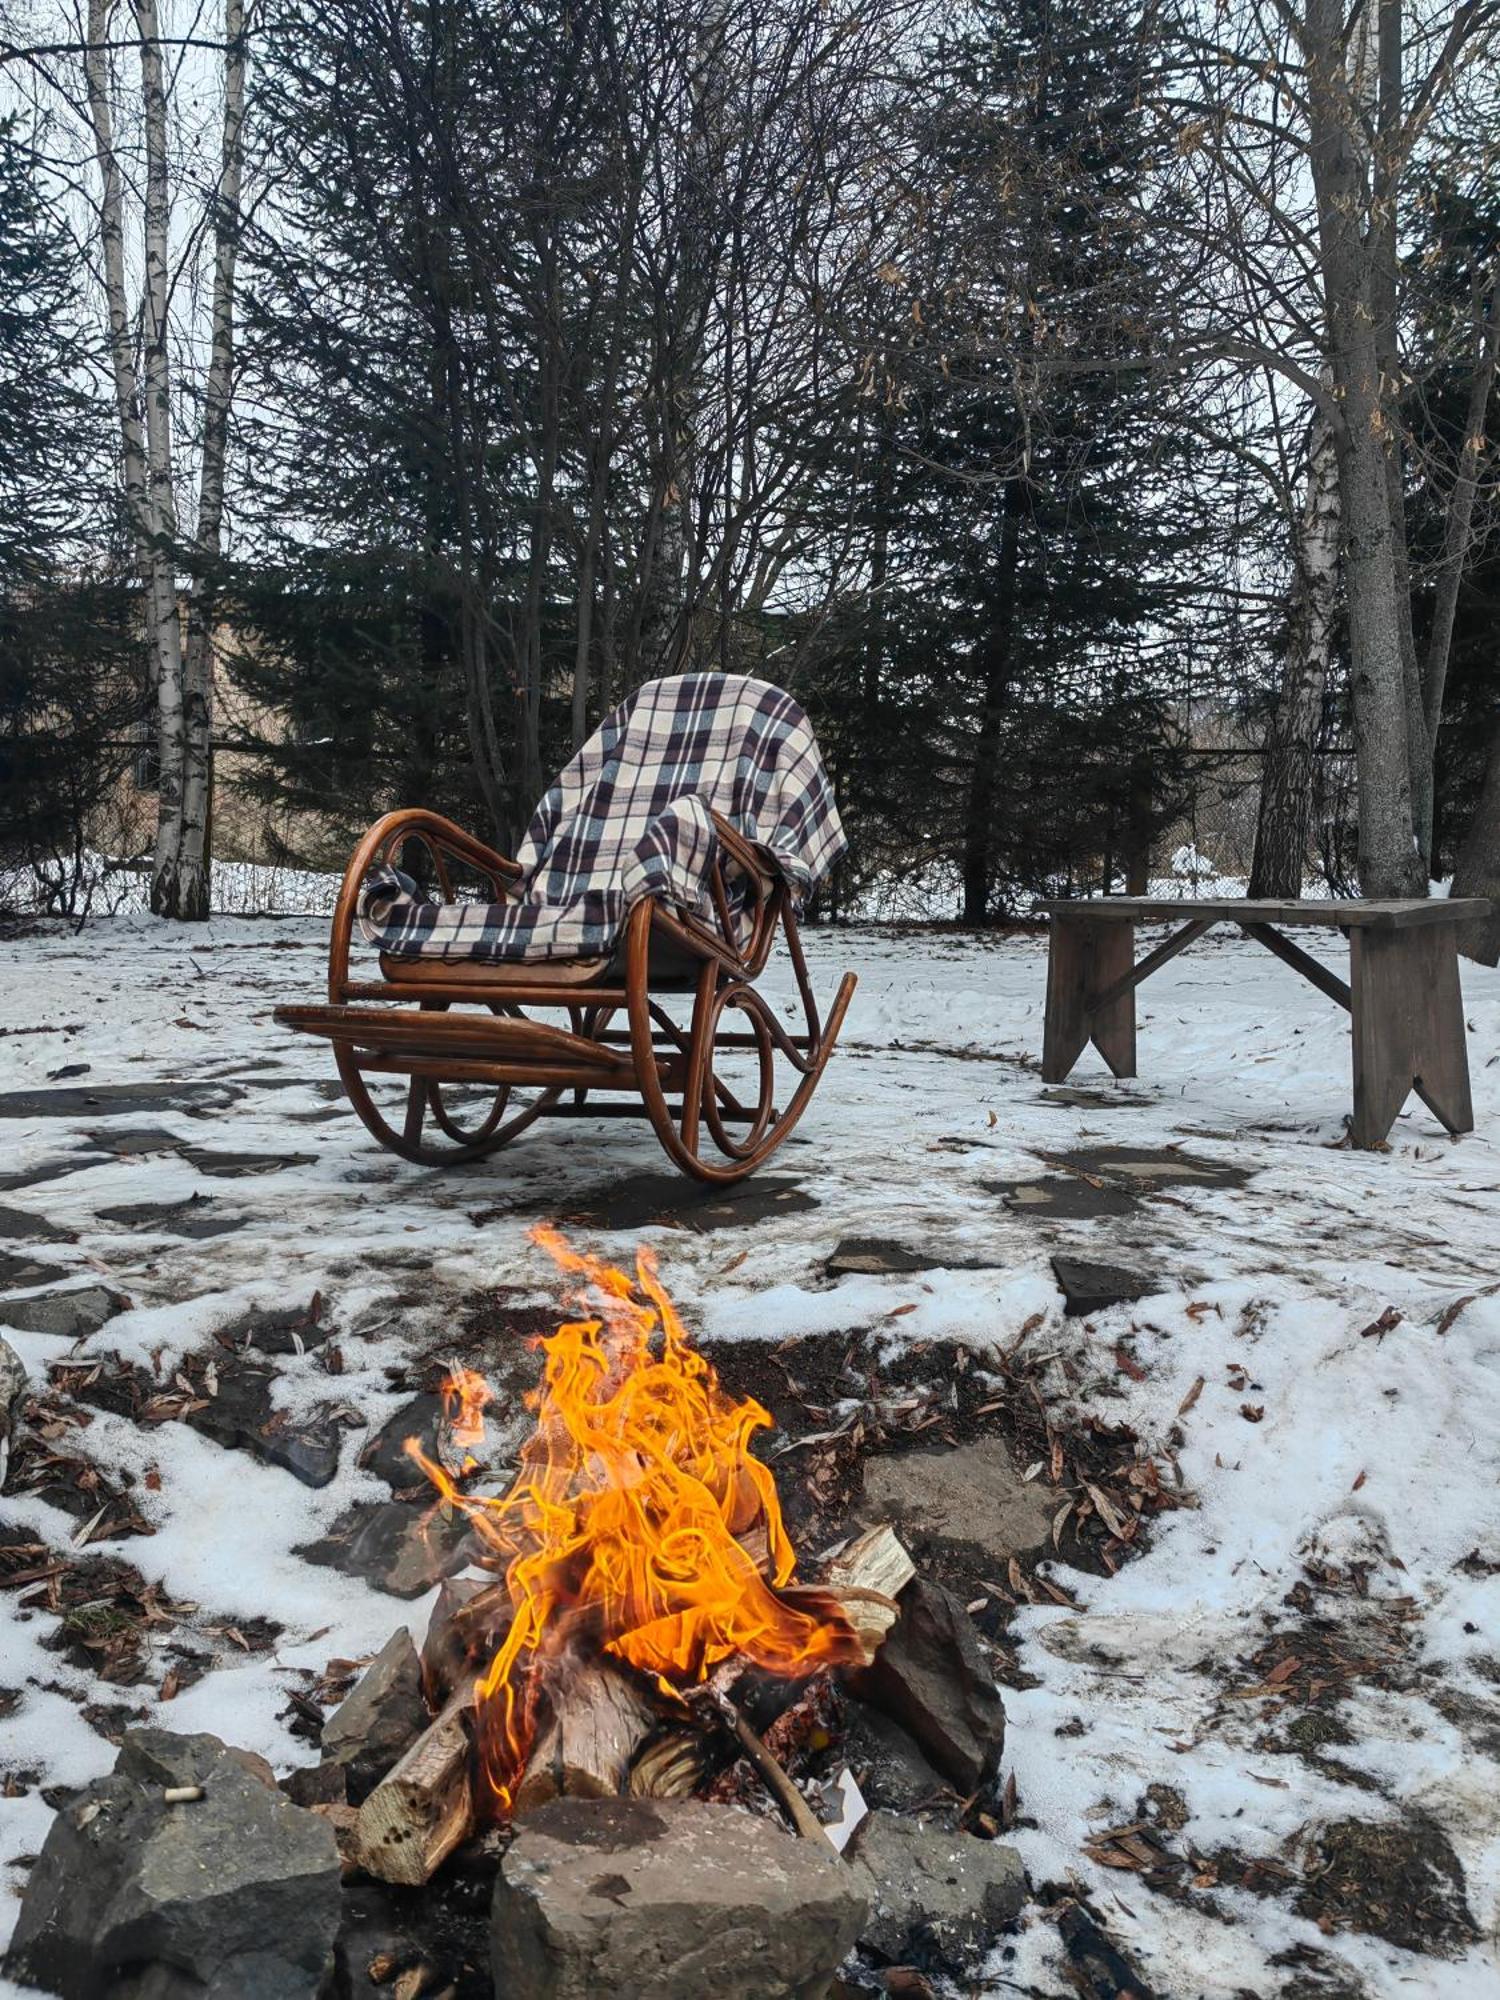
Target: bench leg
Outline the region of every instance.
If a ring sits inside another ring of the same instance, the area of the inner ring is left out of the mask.
[[[1116,1078],[1136,1075],[1135,1002],[1133,987],[1099,1014],[1090,1013],[1088,995],[1102,991],[1131,970],[1134,962],[1134,924],[1119,919],[1102,921],[1055,915],[1051,918],[1042,1074],[1048,1084],[1065,1080],[1091,1038]]]
[[[1353,1144],[1364,1149],[1381,1145],[1413,1089],[1451,1134],[1473,1130],[1465,1028],[1453,926],[1435,925],[1389,932],[1356,927],[1350,935],[1354,1097]]]

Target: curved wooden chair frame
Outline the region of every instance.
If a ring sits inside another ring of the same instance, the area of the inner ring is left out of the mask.
[[[362,838],[347,866],[333,920],[326,1005],[278,1007],[278,1023],[330,1041],[340,1077],[356,1112],[380,1143],[410,1161],[439,1165],[485,1157],[543,1117],[644,1116],[678,1168],[705,1183],[730,1184],[753,1172],[786,1139],[807,1107],[837,1040],[857,980],[846,972],[824,1020],[813,997],[796,917],[784,880],[768,856],[715,814],[721,852],[710,882],[715,922],[651,897],[635,905],[615,955],[591,961],[380,960],[380,980],[350,977],[350,948],[360,886],[368,869],[414,844],[426,852],[441,900],[454,901],[454,872],[481,880],[497,903],[513,892],[522,870],[434,812],[411,808],[386,815]],[[787,942],[803,1008],[803,1032],[790,1033],[755,986],[780,930]],[[391,1123],[370,1093],[368,1078],[408,1078],[403,1122]],[[720,1072],[721,1055],[753,1058],[754,1094],[741,1097]],[[493,1099],[478,1113],[444,1100],[450,1086],[492,1087]],[[748,883],[748,902],[736,924],[725,874],[726,863]],[[664,1004],[670,995],[691,996],[691,1019],[680,1024]],[[567,1028],[531,1017],[540,1008],[566,1012]],[[778,1058],[790,1074],[787,1101],[778,1105]]]

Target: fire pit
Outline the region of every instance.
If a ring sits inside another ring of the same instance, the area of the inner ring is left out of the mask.
[[[323,1727],[323,1765],[287,1779],[275,1808],[333,1833],[346,1900],[363,1881],[442,1903],[444,1881],[492,1887],[491,1976],[408,1935],[404,1953],[364,1952],[411,1993],[578,1995],[819,1995],[854,1946],[846,1971],[906,1965],[913,1977],[971,1970],[1020,1906],[1023,1879],[1014,1853],[993,1838],[1005,1816],[994,1787],[1005,1722],[999,1695],[963,1605],[917,1572],[894,1530],[878,1525],[822,1555],[813,1581],[801,1571],[770,1470],[751,1448],[773,1419],[757,1400],[730,1395],[690,1337],[645,1249],[629,1277],[540,1228],[534,1235],[567,1276],[571,1316],[543,1339],[533,1424],[504,1489],[486,1464],[488,1383],[468,1367],[450,1370],[439,1438],[405,1447],[434,1489],[433,1511],[462,1515],[472,1528],[472,1571],[442,1586],[421,1649],[399,1630]],[[93,1935],[74,1878],[101,1837],[75,1806],[58,1816],[16,1932],[15,1968],[66,1993],[112,1990],[99,1971],[119,1945]],[[133,1813],[132,1853],[194,1839],[191,1813],[226,1794],[215,1740],[146,1733],[107,1781]],[[261,1992],[315,1997],[312,1942]],[[233,1791],[268,1843],[275,1838],[240,1759]],[[182,1965],[169,1923],[153,1932],[147,1959]],[[192,1745],[185,1785],[154,1782],[176,1769],[172,1743]],[[212,1993],[236,1991],[231,1963],[203,1980]]]

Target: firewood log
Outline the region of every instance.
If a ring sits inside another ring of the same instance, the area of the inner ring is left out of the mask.
[[[602,1660],[574,1665],[565,1675],[560,1673],[548,1687],[549,1716],[538,1733],[526,1772],[516,1794],[515,1811],[518,1816],[559,1795],[590,1797],[618,1796],[626,1790],[630,1765],[639,1746],[661,1719],[650,1697],[626,1669]]]
[[[441,1863],[473,1831],[474,1817],[469,1721],[474,1699],[472,1686],[466,1686],[452,1697],[440,1715],[416,1740],[359,1808],[353,1845],[365,1871],[387,1882],[415,1886],[426,1882]]]
[[[441,1585],[421,1651],[422,1682],[428,1704],[439,1711],[461,1686],[479,1675],[503,1644],[513,1614],[506,1583],[484,1583],[472,1578],[451,1578]]]
[[[915,1567],[892,1528],[883,1525],[862,1534],[827,1564],[822,1584],[792,1586],[782,1596],[815,1616],[836,1608],[851,1625],[861,1645],[863,1658],[858,1664],[869,1665],[899,1615],[898,1596],[916,1574]]]

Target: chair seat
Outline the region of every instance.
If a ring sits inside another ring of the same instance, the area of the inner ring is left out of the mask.
[[[601,981],[612,960],[606,955],[568,959],[508,960],[453,959],[404,957],[384,952],[379,956],[382,976],[387,980],[413,986],[436,985],[493,989],[509,983],[566,988],[586,986]]]

